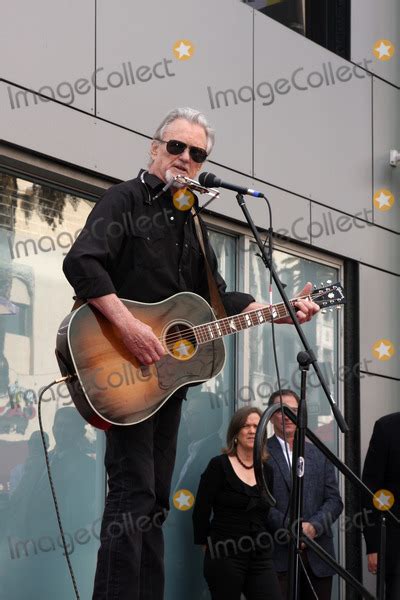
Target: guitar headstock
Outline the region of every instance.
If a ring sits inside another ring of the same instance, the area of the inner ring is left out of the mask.
[[[322,308],[321,312],[323,313],[326,312],[326,309],[333,310],[333,308],[341,309],[341,305],[345,304],[346,300],[343,289],[340,282],[334,283],[328,280],[325,286],[317,289],[314,289],[310,295],[312,300]]]

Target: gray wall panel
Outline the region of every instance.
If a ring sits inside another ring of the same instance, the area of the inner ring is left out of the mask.
[[[99,90],[97,94],[97,109],[98,115],[151,136],[166,112],[177,106],[191,106],[204,111],[218,131],[218,139],[213,159],[228,166],[251,174],[252,154],[252,103],[239,103],[231,109],[229,117],[224,108],[217,109],[214,93],[220,89],[237,88],[245,84],[251,85],[252,63],[253,11],[243,4],[229,0],[221,0],[217,3],[207,0],[200,3],[189,3],[178,0],[154,3],[141,3],[139,19],[137,5],[128,0],[121,0],[111,3],[104,0],[98,0],[97,64],[104,70],[98,73],[103,88],[107,86],[106,80],[109,73],[116,71],[124,73],[121,85],[113,89]],[[178,40],[188,40],[194,49],[192,57],[185,60],[179,60],[174,56],[173,47]],[[150,70],[139,71],[139,77],[149,81],[138,81],[137,68],[147,66]],[[113,84],[122,80],[115,74]],[[148,28],[144,23],[151,24],[151,36]],[[131,67],[134,75],[134,85],[130,71]],[[124,65],[127,73],[125,78]],[[218,103],[223,101],[218,97]]]
[[[374,424],[376,420],[383,416],[400,410],[400,382],[387,379],[382,377],[367,376],[361,379],[361,464],[363,465],[373,429]],[[365,545],[363,542],[363,577],[364,585],[374,594],[376,590],[376,578],[370,574],[367,569],[367,563],[365,551]]]
[[[95,66],[94,58],[95,54],[94,2],[82,2],[78,0],[40,0],[33,2],[25,0],[2,3],[0,25],[0,76],[11,81],[47,95],[90,112],[94,112],[94,89],[91,79]],[[27,109],[24,99],[19,96],[20,111],[30,110],[34,119],[36,107],[33,96],[29,96]],[[83,83],[80,79],[86,79],[88,83]],[[51,89],[40,89],[49,85]],[[36,99],[37,103],[41,104],[42,100]],[[19,102],[14,99],[15,107]]]
[[[256,12],[255,17],[255,87],[256,91],[254,144],[255,148],[255,176],[330,206],[352,213],[371,206],[371,76],[363,71],[310,41]],[[308,88],[300,91],[293,84]],[[275,96],[268,95],[273,86]],[[279,95],[275,89],[288,92]],[[267,98],[260,98],[259,93]]]
[[[370,71],[398,86],[400,85],[400,62],[399,58],[400,46],[400,3],[396,0],[385,0],[385,2],[376,2],[376,0],[352,0],[351,7],[351,59],[356,62],[366,59],[374,61],[369,66]],[[384,39],[394,44],[394,52],[389,60],[380,60],[372,53],[377,41]]]
[[[294,239],[298,227],[305,236],[304,242],[310,243],[310,237],[308,233],[310,218],[310,202],[300,197],[254,180],[221,167],[206,163],[204,170],[214,173],[223,180],[263,192],[270,201],[271,206],[274,231],[279,235]],[[245,222],[243,213],[237,202],[235,192],[220,188],[220,197],[209,206],[210,210],[219,215]],[[262,199],[246,196],[246,204],[256,225],[265,229],[269,227],[269,219],[266,202]]]
[[[400,151],[400,91],[376,78],[373,79],[373,129],[374,135],[373,152],[374,160],[373,164],[374,170],[374,222],[395,231],[400,231],[400,164],[396,167],[392,167],[389,162],[389,154],[391,149],[396,149]],[[388,192],[392,194],[391,198]]]
[[[141,166],[146,166],[149,141],[142,137],[89,116],[52,102],[35,106],[35,116],[33,120],[31,111],[13,111],[7,105],[7,93],[6,86],[3,82],[0,86],[0,126],[1,138],[7,141],[70,163],[121,179],[127,179],[135,176]]]
[[[328,209],[312,202],[311,209],[312,222],[311,229],[313,244],[318,248],[336,253],[346,257],[352,258],[368,265],[395,273],[400,273],[400,248],[398,235],[362,220],[343,215],[332,209]],[[368,211],[359,212],[360,217],[369,217],[372,213],[371,207]]]
[[[360,265],[360,351],[361,359],[368,359],[372,361],[369,365],[369,371],[375,373],[400,379],[400,365],[399,361],[400,341],[400,321],[398,317],[398,303],[400,296],[400,278],[366,266]],[[383,343],[379,353],[372,350]]]

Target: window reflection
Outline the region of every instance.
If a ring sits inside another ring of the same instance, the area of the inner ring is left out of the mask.
[[[25,598],[53,598],[69,600],[71,587],[49,486],[37,416],[37,404],[41,389],[59,375],[54,353],[55,336],[60,322],[71,309],[73,292],[62,274],[62,260],[91,209],[92,203],[62,191],[0,172],[0,565],[0,582],[1,596],[10,600]],[[98,541],[101,510],[104,496],[103,437],[85,423],[74,407],[65,384],[58,384],[44,394],[42,412],[51,467],[67,542],[67,546],[77,577],[82,599],[90,599]]]
[[[304,0],[242,0],[247,4],[253,8],[258,10],[271,18],[304,35],[305,28],[304,27]]]
[[[249,355],[250,359],[249,370],[254,400],[264,410],[270,394],[278,388],[276,371],[272,351],[272,338],[270,325],[253,328],[249,333]],[[306,336],[318,359],[321,369],[334,396],[337,397],[338,385],[338,351],[337,347],[338,327],[338,319],[335,311],[324,314],[320,313],[310,322],[303,326]],[[275,249],[274,254],[275,267],[282,282],[288,285],[285,290],[289,298],[294,298],[308,280],[315,283],[319,286],[328,280],[337,281],[339,272],[332,267],[287,253]],[[309,426],[334,451],[337,447],[337,433],[328,401],[313,370],[310,369],[308,377],[307,398]],[[278,358],[282,388],[291,388],[300,393],[300,374],[298,369],[297,354],[302,348],[295,329],[284,325],[275,327]],[[268,303],[268,286],[269,276],[260,258],[256,257],[256,246],[251,242],[250,261],[250,293]],[[278,292],[273,285],[273,303],[281,302]]]
[[[350,61],[350,33],[351,21],[350,0],[242,0],[246,4],[282,24],[329,50]]]

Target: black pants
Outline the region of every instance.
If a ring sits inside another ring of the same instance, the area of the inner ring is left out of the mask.
[[[332,576],[320,577],[315,576],[310,567],[307,555],[307,552],[303,552],[301,556],[309,578],[318,599],[319,600],[330,600],[331,596],[332,582]],[[307,600],[314,600],[315,597],[313,592],[310,588],[308,580],[304,573],[303,566],[299,566],[300,571],[299,584],[300,589],[299,598]],[[288,584],[288,572],[280,572],[278,576],[283,598],[287,598]]]
[[[152,418],[136,425],[124,427],[113,427],[106,433],[107,441],[105,461],[109,488],[103,516],[94,589],[93,600],[162,600],[164,591],[164,566],[163,561],[164,549],[162,525],[168,513],[170,488],[176,453],[176,447],[182,400],[173,396],[166,403]]]
[[[212,600],[240,600],[242,592],[248,600],[282,600],[278,579],[275,571],[271,554],[257,550],[238,554],[232,557],[212,558],[207,549],[204,560],[204,575],[211,593]]]
[[[399,600],[400,596],[400,572],[395,573],[391,572],[386,574],[386,600]]]
[[[400,538],[399,534],[394,536],[390,534],[390,544],[387,545],[386,554],[386,600],[400,600]]]

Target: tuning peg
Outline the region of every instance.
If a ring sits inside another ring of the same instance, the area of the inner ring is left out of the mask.
[[[332,283],[332,279],[331,281],[330,279],[326,281],[327,285],[333,284]]]
[[[335,309],[331,308],[329,310],[330,312],[334,312],[332,311]]]
[[[323,310],[322,308],[320,312],[323,314],[326,314],[327,313],[327,309],[325,307]]]

